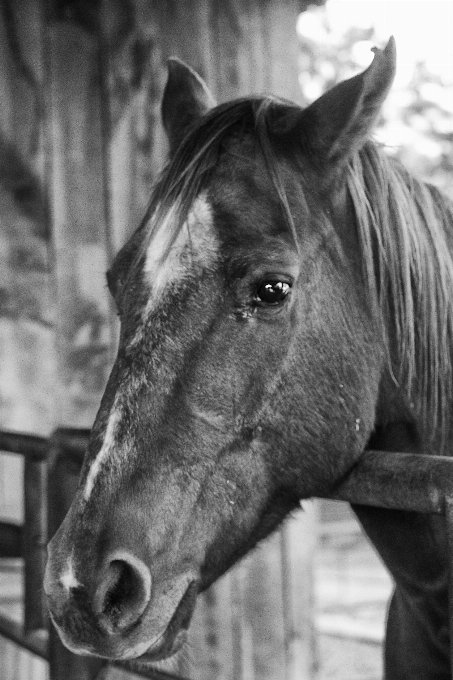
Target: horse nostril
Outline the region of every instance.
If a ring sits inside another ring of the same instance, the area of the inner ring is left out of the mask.
[[[140,560],[132,555],[124,553],[118,553],[110,557],[107,568],[103,575],[103,580],[98,588],[95,605],[99,618],[100,625],[109,633],[126,629],[136,623],[143,613],[150,599],[151,585],[151,575],[147,566]]]

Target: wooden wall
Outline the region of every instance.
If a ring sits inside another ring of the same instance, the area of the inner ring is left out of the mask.
[[[298,100],[296,18],[307,3],[300,0],[0,0],[0,428],[47,434],[56,426],[91,426],[115,352],[117,321],[105,288],[104,273],[116,250],[138,224],[148,202],[151,185],[166,156],[166,144],[159,117],[160,98],[165,80],[165,58],[178,55],[204,76],[219,101],[260,91]],[[202,680],[307,679],[314,663],[310,613],[310,582],[311,540],[299,540],[300,527],[312,527],[314,513],[310,509],[296,525],[291,523],[203,597],[193,627],[195,677]],[[301,580],[300,573],[308,573],[306,585]]]
[[[104,271],[115,252],[139,222],[148,201],[151,185],[165,157],[166,145],[159,118],[160,97],[165,80],[165,58],[175,54],[196,68],[207,80],[219,101],[243,94],[265,91],[298,100],[296,19],[301,3],[297,0],[103,0],[2,0],[0,7],[0,315],[1,347],[0,426],[46,433],[56,425],[90,426],[112,361],[117,330],[115,317],[104,284]]]

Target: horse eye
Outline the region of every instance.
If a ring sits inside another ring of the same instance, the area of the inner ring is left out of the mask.
[[[277,280],[269,280],[260,284],[255,295],[255,302],[275,306],[283,303],[291,289],[290,284],[286,282]]]

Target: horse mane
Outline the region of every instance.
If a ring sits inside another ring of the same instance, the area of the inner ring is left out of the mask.
[[[449,424],[453,372],[451,348],[453,339],[453,245],[453,228],[453,203],[436,188],[416,179],[396,161],[386,155],[376,143],[369,141],[354,155],[349,164],[347,187],[355,213],[363,265],[363,272],[372,311],[384,332],[392,377],[407,395],[410,408],[422,416],[426,432],[430,433]],[[161,220],[172,210],[167,255],[182,228],[193,202],[209,183],[209,178],[228,139],[235,133],[254,132],[297,248],[298,240],[279,165],[279,140],[271,131],[276,105],[291,108],[293,104],[273,97],[241,98],[218,106],[195,124],[162,172],[154,189],[151,202],[143,222],[144,236],[135,261],[138,265]],[[395,347],[390,347],[389,325],[393,328]]]
[[[453,293],[453,261],[451,253],[453,234],[453,203],[435,187],[416,179],[397,161],[389,157],[373,142],[368,142],[353,158],[349,166],[347,187],[355,212],[365,278],[371,304],[387,334],[386,341],[390,361],[393,349],[396,353],[391,364],[392,377],[407,395],[408,404],[414,415],[420,413],[428,440],[440,428],[443,445],[449,427],[452,389]],[[396,347],[390,348],[389,323],[393,330]]]

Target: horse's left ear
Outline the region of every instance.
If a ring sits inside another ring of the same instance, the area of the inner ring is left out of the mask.
[[[176,58],[170,58],[167,63],[168,67],[168,79],[164,91],[161,109],[163,124],[169,140],[171,155],[176,150],[190,127],[196,120],[207,112],[210,108],[214,107],[216,103],[205,82],[198,74],[183,62]]]
[[[384,50],[374,49],[375,54],[371,65],[362,73],[335,86],[302,112],[299,119],[300,125],[299,130],[305,137],[304,144],[327,173],[331,167],[333,172],[346,160],[365,143],[373,126],[394,79],[396,67],[396,46],[392,36]]]

